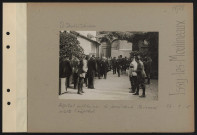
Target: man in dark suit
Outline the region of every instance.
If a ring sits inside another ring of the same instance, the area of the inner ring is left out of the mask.
[[[66,87],[66,91],[67,89],[67,88],[69,85],[69,78],[72,72],[72,69],[70,64],[69,57],[67,56],[64,58],[63,59],[60,63],[60,67],[59,74],[60,78],[66,78],[65,83]]]
[[[74,89],[78,88],[77,87],[78,81],[78,73],[77,75],[78,71],[79,60],[75,57],[73,55],[73,59],[71,60],[71,64],[73,77],[74,85]]]
[[[72,69],[69,58],[70,57],[66,56],[65,63],[65,69],[66,81],[67,87],[70,87],[70,77],[72,73]]]
[[[96,69],[96,62],[94,56],[93,57],[92,56],[88,62],[88,88],[93,89],[94,89],[94,80]]]

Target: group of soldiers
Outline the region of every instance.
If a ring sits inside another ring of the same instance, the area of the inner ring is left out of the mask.
[[[116,74],[116,71],[118,73],[118,77],[120,77],[120,73],[126,72],[126,71],[129,67],[129,65],[131,61],[131,59],[126,58],[128,57],[122,58],[122,55],[120,55],[116,60],[116,57],[115,57],[111,60],[113,72],[113,74]]]
[[[139,90],[141,87],[143,91],[141,96],[139,97],[145,97],[145,91],[146,87],[145,83],[150,84],[150,80],[151,66],[152,60],[151,58],[147,56],[143,58],[139,55],[135,54],[130,57],[130,59],[126,58],[127,57],[123,58],[122,59],[122,55],[119,56],[117,60],[115,56],[112,60],[112,64],[113,74],[116,74],[116,70],[118,74],[118,77],[120,77],[120,72],[124,72],[128,71],[129,78],[131,86],[129,93],[135,93],[132,95],[139,95]],[[147,79],[147,82],[144,81]]]
[[[104,78],[105,80],[107,77],[107,72],[111,70],[112,68],[114,74],[118,73],[118,77],[120,77],[120,73],[127,72],[129,76],[130,84],[131,84],[130,93],[135,93],[132,95],[139,95],[139,90],[141,87],[143,91],[141,96],[139,97],[145,97],[145,80],[147,77],[147,84],[150,84],[150,76],[152,59],[149,57],[145,57],[143,58],[139,55],[132,55],[129,60],[127,57],[123,58],[122,59],[122,55],[118,56],[118,58],[114,57],[113,59],[108,59],[104,57],[95,57],[93,54],[90,58],[89,55],[84,55],[79,59],[73,56],[71,60],[67,55],[60,63],[60,78],[66,78],[60,83],[65,83],[66,87],[66,92],[68,87],[70,87],[71,81],[74,85],[74,89],[78,88],[78,92],[76,93],[80,94],[84,93],[83,88],[83,84],[90,89],[94,89],[94,81],[95,77],[98,77],[98,79]]]
[[[95,57],[95,55],[92,55],[90,58],[89,55],[84,55],[79,59],[73,56],[71,60],[70,61],[69,56],[65,56],[65,57],[60,63],[60,73],[59,71],[60,80],[64,80],[60,82],[64,84],[65,84],[65,88],[67,92],[67,88],[71,88],[70,85],[72,82],[74,85],[74,89],[77,89],[78,87],[78,91],[77,94],[81,94],[84,93],[83,88],[83,84],[90,89],[94,89],[94,78],[97,77],[98,77],[100,80],[103,76],[105,80],[107,77],[107,73],[109,70],[109,64],[108,59],[104,57],[100,58],[101,57]]]

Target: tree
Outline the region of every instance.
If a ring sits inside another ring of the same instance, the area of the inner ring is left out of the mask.
[[[84,49],[80,46],[80,42],[78,41],[76,36],[73,34],[66,31],[62,31],[64,32],[60,32],[60,53],[59,51],[60,55],[60,61],[67,56],[71,57],[74,56],[78,58],[81,58],[84,54]]]

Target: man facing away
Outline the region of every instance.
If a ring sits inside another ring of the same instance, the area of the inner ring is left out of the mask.
[[[67,88],[69,84],[69,78],[72,72],[72,69],[70,64],[69,57],[67,56],[65,56],[65,59],[64,57],[60,64],[60,78],[64,78],[65,79],[61,79],[61,86],[64,82],[65,86],[65,88],[67,92]]]
[[[112,60],[112,62],[113,74],[116,74],[116,58],[115,56]]]
[[[104,74],[104,79],[108,78],[107,77],[108,67],[108,62],[106,58],[104,56],[101,63],[102,63],[102,68],[101,68],[103,76]]]
[[[96,69],[96,62],[94,56],[93,57],[92,56],[88,62],[88,88],[93,89],[94,89],[94,80]]]

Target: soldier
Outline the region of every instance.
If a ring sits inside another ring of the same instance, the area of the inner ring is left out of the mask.
[[[129,75],[131,86],[131,88],[130,93],[134,93],[136,89],[137,85],[137,72],[136,74],[137,68],[137,63],[135,59],[135,56],[132,56],[131,58],[132,62],[130,64],[129,71]]]
[[[143,90],[143,92],[141,96],[139,97],[145,97],[145,88],[146,90],[145,85],[145,77],[146,75],[144,69],[144,65],[142,61],[141,62],[141,58],[139,54],[136,58],[137,64],[137,72],[136,70],[137,74],[137,89],[135,93],[132,95],[139,95],[139,91],[140,85]]]
[[[78,68],[78,72],[77,72],[79,77],[78,86],[78,90],[77,94],[80,94],[80,96],[83,92],[84,94],[83,87],[83,82],[85,77],[85,73],[84,75],[85,71],[83,69],[84,63],[83,65],[83,60],[80,60],[80,62]]]
[[[88,75],[87,71],[86,71],[84,80],[86,88],[87,86],[88,88]],[[89,60],[89,55],[86,55],[84,62],[85,61],[84,63],[88,71],[88,67],[87,64]]]
[[[112,62],[113,74],[116,74],[116,58],[115,56],[112,60]]]
[[[108,67],[108,62],[106,58],[104,56],[101,63],[102,64],[102,68],[101,69],[102,75],[104,75],[104,79],[108,78],[107,77]]]
[[[118,76],[119,78],[120,76],[121,65],[122,63],[121,56],[121,54],[116,61],[116,65]]]
[[[69,87],[69,79],[72,72],[72,69],[70,63],[69,58],[67,55],[60,64],[60,78],[65,78],[65,82],[66,90],[67,92],[67,88]]]
[[[144,65],[145,71],[147,78],[147,84],[150,84],[150,77],[151,69],[152,59],[150,57],[146,57],[145,60]]]
[[[82,55],[82,60],[81,58],[80,63],[78,67],[78,74],[79,78],[78,85],[78,92],[76,93],[80,94],[84,93],[83,88],[83,86],[85,75],[87,71],[87,62],[84,55],[83,57]]]
[[[78,59],[75,57],[74,56],[71,62],[72,69],[73,79],[74,85],[74,89],[76,89],[78,82],[78,71],[79,59]]]
[[[96,69],[96,62],[94,56],[92,56],[88,62],[88,88],[93,89],[94,89],[94,80]]]
[[[126,69],[127,63],[126,57],[122,59],[122,71],[125,75],[126,72]]]
[[[96,61],[97,69],[98,79],[100,79],[101,73],[101,59],[98,57]]]

